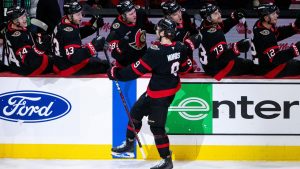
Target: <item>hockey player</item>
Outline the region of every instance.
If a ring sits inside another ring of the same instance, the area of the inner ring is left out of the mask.
[[[161,44],[153,45],[149,48],[144,56],[136,62],[124,68],[120,68],[115,66],[108,71],[108,75],[110,79],[124,81],[135,79],[148,72],[152,72],[152,76],[149,83],[147,90],[136,102],[131,110],[131,116],[137,133],[142,127],[142,120],[144,116],[148,116],[148,123],[153,134],[156,146],[162,160],[158,164],[150,169],[169,169],[173,168],[173,165],[169,148],[169,140],[165,130],[165,126],[168,109],[174,98],[175,94],[181,87],[179,74],[187,72],[192,68],[192,64],[187,55],[187,48],[180,42],[171,41],[175,37],[176,27],[176,23],[168,19],[161,19],[157,25],[156,34],[161,40]],[[127,128],[126,140],[122,145],[112,148],[112,154],[116,156],[120,155],[133,153],[134,145],[134,139],[135,141],[133,130],[129,122]]]
[[[250,42],[249,39],[244,39],[238,42],[234,43],[229,47],[227,43],[225,38],[225,34],[234,26],[239,22],[239,20],[245,17],[245,13],[241,10],[237,10],[233,12],[229,18],[223,21],[221,15],[219,8],[215,5],[207,3],[200,10],[200,15],[204,20],[200,27],[200,31],[203,37],[202,45],[200,45],[199,49],[199,53],[200,61],[205,72],[207,74],[214,77],[215,79],[220,80],[224,77],[230,75],[237,75],[248,74],[252,73],[253,64],[252,61],[244,59],[238,57],[240,53],[248,51],[250,46]]]
[[[63,16],[59,24],[55,27],[52,39],[53,50],[55,54],[54,71],[61,76],[80,75],[92,74],[103,73],[107,70],[109,66],[107,62],[103,61],[96,57],[96,52],[103,50],[105,42],[105,38],[101,37],[97,37],[93,39],[89,44],[83,45],[81,39],[86,37],[92,34],[104,24],[102,18],[91,18],[90,25],[78,28],[81,22],[82,16],[82,6],[77,2],[71,2],[64,3],[64,10],[65,16]]]
[[[18,6],[13,6],[8,9],[7,12],[8,23],[7,27],[4,31],[4,50],[2,58],[0,60],[5,67],[6,65],[6,69],[14,73],[31,76],[39,75],[44,73],[48,73],[52,71],[52,63],[49,57],[45,53],[45,52],[40,50],[35,44],[32,33],[27,29],[28,25],[27,24],[28,18],[25,9]]]
[[[167,18],[173,20],[177,25],[177,30],[175,36],[174,41],[178,41],[183,42],[189,47],[191,48],[189,55],[191,60],[193,60],[193,50],[195,49],[195,46],[187,41],[185,40],[191,36],[198,36],[198,31],[196,28],[195,23],[192,23],[190,18],[185,9],[180,6],[177,2],[172,0],[167,0],[169,1],[162,2],[161,5],[165,18]],[[194,60],[192,64],[197,64]],[[195,65],[194,69],[196,69],[197,65]]]
[[[119,66],[126,66],[136,61],[144,55],[147,48],[146,41],[146,33],[155,33],[154,27],[155,25],[149,21],[146,14],[144,10],[139,7],[134,5],[131,0],[126,0],[121,2],[117,5],[117,9],[119,14],[112,24],[110,33],[107,37],[107,41],[110,45],[111,54],[114,59],[116,59],[116,64]]]
[[[263,75],[268,78],[272,78],[285,76],[292,75],[300,75],[300,62],[292,58],[299,56],[300,45],[300,41],[293,45],[289,48],[281,51],[277,42],[296,34],[300,32],[300,18],[298,17],[295,22],[287,26],[276,27],[277,20],[279,15],[279,10],[277,6],[271,3],[267,4],[262,4],[258,6],[257,10],[260,18],[255,24],[253,28],[253,32],[254,34],[252,52],[254,60],[255,65],[255,73],[259,75]]]

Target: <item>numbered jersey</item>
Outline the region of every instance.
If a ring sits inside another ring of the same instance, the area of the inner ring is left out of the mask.
[[[126,66],[136,61],[144,55],[147,48],[146,39],[146,33],[150,33],[154,34],[155,32],[154,28],[154,24],[149,21],[144,10],[142,9],[136,9],[137,18],[135,24],[130,23],[126,23],[123,19],[121,15],[116,18],[112,24],[110,33],[107,38],[107,40],[109,43],[112,57],[116,59],[117,63],[121,66]],[[126,47],[125,51],[119,50],[121,49],[116,47],[121,45]],[[125,41],[119,41],[126,36],[127,40]],[[120,44],[121,42],[127,44]]]
[[[55,54],[54,61],[55,59],[55,72],[59,74],[67,76],[75,73],[82,69],[88,62],[90,57],[95,54],[95,48],[91,45],[83,45],[81,38],[84,38],[94,33],[95,30],[88,26],[80,28],[76,25],[69,23],[66,16],[62,18],[60,23],[55,27],[54,32],[52,36],[52,45],[53,45],[52,49]]]
[[[126,81],[138,78],[139,77],[148,72],[151,72],[152,74],[148,87],[147,92],[148,95],[153,98],[158,98],[170,96],[175,94],[179,90],[181,86],[180,82],[179,73],[185,73],[189,71],[192,67],[192,63],[187,54],[187,50],[185,46],[180,42],[173,42],[172,45],[153,45],[149,48],[144,56],[136,62],[116,72],[115,77],[122,81]]]
[[[13,30],[10,23],[7,28],[5,32],[5,46],[4,51],[2,57],[0,58],[3,65],[5,65],[9,71],[22,75],[37,75],[41,74],[45,72],[49,64],[48,56],[43,53],[45,52],[40,51],[35,47],[29,31],[27,29],[19,30]]]
[[[223,21],[223,23],[219,25],[212,25],[206,21],[201,25],[200,30],[203,37],[202,44],[200,44],[199,49],[199,53],[200,61],[205,72],[206,73],[213,76],[222,71],[226,71],[227,73],[231,70],[230,69],[232,62],[230,64],[229,62],[234,60],[239,54],[234,48],[228,47],[227,41],[226,41],[224,33],[228,32],[233,26],[237,24],[237,21],[234,20],[230,18],[228,19]]]
[[[296,32],[291,25],[287,26],[277,27],[273,26],[270,30],[262,25],[261,21],[257,21],[254,26],[253,31],[254,35],[253,40],[253,44],[251,49],[254,60],[254,63],[258,65],[258,74],[264,74],[269,73],[273,74],[269,77],[275,77],[285,67],[284,63],[296,56],[296,52],[293,47],[285,50],[281,50],[277,42],[284,39],[289,37],[295,34]]]

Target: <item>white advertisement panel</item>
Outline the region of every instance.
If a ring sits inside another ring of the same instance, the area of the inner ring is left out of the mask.
[[[0,142],[14,144],[20,143],[49,144],[111,144],[112,122],[111,118],[112,106],[112,82],[105,78],[44,78],[0,78],[1,87],[0,92],[0,106],[1,110],[0,115]]]

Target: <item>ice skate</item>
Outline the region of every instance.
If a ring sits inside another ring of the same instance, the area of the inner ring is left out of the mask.
[[[127,140],[123,142],[120,146],[114,147],[111,149],[112,153],[112,154],[114,157],[123,158],[132,158],[136,157],[134,155],[134,140],[126,139]]]
[[[172,158],[170,157],[172,156],[168,157],[164,159],[163,159],[160,161],[154,166],[149,169],[172,169],[173,167]]]

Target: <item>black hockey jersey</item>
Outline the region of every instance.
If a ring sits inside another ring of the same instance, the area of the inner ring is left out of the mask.
[[[13,24],[9,23],[6,30],[4,34],[4,51],[2,57],[0,57],[0,60],[5,67],[7,67],[6,69],[14,73],[31,76],[39,75],[44,73],[48,73],[49,69],[53,66],[49,64],[49,59],[47,55],[42,51],[37,48],[34,44],[32,37],[30,33],[27,29],[18,30],[12,29],[11,25]]]
[[[291,48],[285,50],[281,50],[277,42],[284,39],[289,37],[297,33],[297,30],[292,27],[292,25],[279,27],[273,26],[270,30],[262,25],[261,21],[257,21],[253,28],[254,37],[253,38],[253,44],[251,49],[254,61],[254,64],[258,65],[257,74],[264,75],[269,78],[273,78],[283,70],[286,62],[299,55],[299,51],[298,51],[296,46],[293,45]]]
[[[135,79],[139,77],[148,72],[153,72],[147,89],[147,93],[150,97],[154,98],[158,98],[165,97],[173,95],[180,89],[181,85],[180,80],[179,73],[185,73],[189,71],[192,67],[192,63],[187,54],[187,48],[180,42],[174,42],[170,45],[153,45],[149,48],[144,56],[136,62],[129,65],[125,68],[121,69],[117,69],[115,73],[115,78],[121,81],[126,81]]]
[[[54,62],[54,71],[58,74],[64,76],[68,76],[74,74],[83,68],[88,64],[90,58],[95,55],[96,52],[93,46],[89,43],[85,45],[82,44],[82,39],[94,33],[96,30],[89,26],[80,27],[77,25],[67,22],[68,19],[65,15],[61,20],[59,24],[55,27],[54,32],[52,36],[53,53],[55,53]]]
[[[155,28],[154,30],[155,25],[149,21],[146,14],[144,10],[139,7],[136,11],[137,19],[135,24],[129,24],[123,21],[121,14],[116,18],[112,24],[110,33],[107,38],[110,45],[111,54],[114,59],[116,59],[118,66],[126,66],[136,61],[144,55],[147,48],[146,39],[146,33],[150,33],[155,34]],[[119,44],[121,39],[125,37],[128,38],[124,44]],[[118,46],[122,45],[126,47],[126,51],[122,51]]]
[[[199,52],[200,62],[206,74],[213,76],[217,79],[221,79],[229,73],[233,67],[234,63],[234,59],[240,54],[236,47],[229,47],[225,38],[225,34],[234,26],[239,22],[231,18],[228,18],[221,23],[223,24],[215,24],[213,25],[208,22],[204,21],[200,27],[200,31],[202,35],[202,42],[199,47]]]

